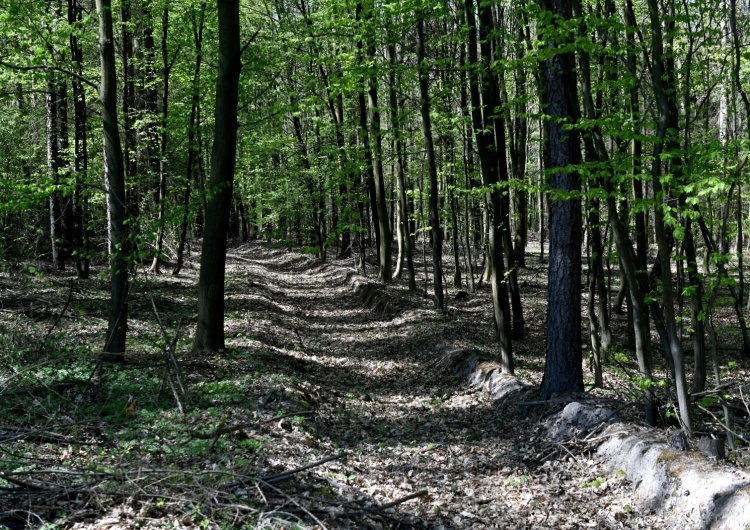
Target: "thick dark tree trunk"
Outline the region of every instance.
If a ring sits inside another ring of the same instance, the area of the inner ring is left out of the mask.
[[[107,198],[108,232],[111,286],[109,319],[107,336],[103,350],[108,360],[122,360],[125,352],[127,321],[128,270],[125,255],[127,244],[127,213],[125,203],[125,172],[123,154],[118,128],[117,109],[116,65],[111,0],[97,0],[96,5],[99,21],[99,39],[101,68],[102,72],[100,91],[103,131],[105,186]]]
[[[194,351],[216,351],[225,349],[224,328],[224,292],[227,234],[236,160],[238,95],[241,64],[239,8],[239,0],[218,0],[219,44],[219,63],[216,88],[215,125],[210,179],[211,197],[206,214],[206,220],[202,248],[201,265],[198,288],[198,323],[193,347]]]
[[[579,195],[581,188],[580,177],[576,172],[563,169],[581,162],[578,132],[567,125],[578,122],[577,85],[575,70],[575,58],[572,52],[554,54],[546,63],[546,91],[551,119],[549,125],[550,167],[550,188],[561,197],[550,198],[550,231],[546,363],[541,389],[542,395],[548,397],[557,392],[575,392],[583,390],[581,316],[581,205]],[[544,9],[566,21],[573,19],[570,0],[543,0]],[[560,42],[548,37],[548,46],[553,47],[572,42],[574,36],[570,34]],[[550,31],[564,31],[554,17]]]

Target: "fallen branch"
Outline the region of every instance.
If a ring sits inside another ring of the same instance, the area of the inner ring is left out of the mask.
[[[60,321],[70,304],[71,303],[74,289],[74,283],[71,279],[67,299],[62,309],[55,320],[50,327],[44,337],[39,346],[39,351],[43,348],[52,332]]]
[[[228,434],[257,424],[255,423],[243,423],[227,426],[225,423],[221,422],[211,431],[207,433],[203,433],[197,429],[190,432],[190,437],[183,445],[193,439],[213,439],[223,435]],[[275,416],[269,419],[259,422],[262,424],[268,423],[290,417],[312,415],[313,411],[297,411]]]
[[[314,468],[329,462],[346,458],[349,453],[345,451],[342,451],[337,454],[298,468],[293,469],[279,474],[259,478],[253,477],[249,477],[241,479],[223,486],[223,489],[232,489],[252,483],[264,482],[269,484],[286,480],[303,471]]]
[[[327,530],[327,527],[312,513],[306,508],[299,503],[292,497],[275,487],[271,484],[263,480],[259,480],[257,485],[263,485],[273,490],[278,494],[282,495],[299,508],[304,513],[312,518],[323,530]]]
[[[379,510],[383,510],[394,507],[410,500],[424,496],[430,492],[426,489],[423,489],[416,492],[401,498],[395,500],[385,504],[373,507],[375,509]]]
[[[697,405],[698,409],[704,412],[710,416],[721,425],[723,430],[744,441],[745,443],[750,444],[750,440],[746,437],[738,433],[724,425],[724,422],[709,410],[704,407]]]

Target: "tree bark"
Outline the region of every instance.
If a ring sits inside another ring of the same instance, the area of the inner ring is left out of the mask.
[[[654,214],[655,233],[658,247],[658,255],[661,267],[662,295],[662,316],[669,348],[675,367],[675,381],[681,422],[686,434],[690,435],[692,430],[689,395],[685,374],[682,347],[677,331],[674,309],[671,264],[671,253],[664,218],[664,207],[663,203],[666,199],[662,178],[662,153],[667,142],[668,126],[670,119],[670,112],[664,80],[665,73],[664,64],[662,33],[658,2],[654,0],[647,0],[652,36],[652,83],[658,112],[657,121],[656,140],[654,147],[652,170],[654,193],[657,203]]]
[[[105,185],[107,196],[107,208],[111,289],[110,296],[110,309],[107,336],[103,350],[107,354],[106,359],[119,361],[123,359],[126,345],[128,278],[128,270],[125,255],[127,243],[127,213],[125,203],[125,172],[122,146],[120,140],[117,116],[116,64],[113,29],[111,0],[95,0],[99,21],[99,39],[101,70],[100,96],[102,108]]]
[[[169,81],[171,70],[171,64],[169,59],[168,48],[169,10],[166,6],[162,13],[162,35],[161,42],[163,86],[160,125],[161,131],[159,145],[159,160],[158,207],[157,239],[155,253],[151,269],[155,274],[160,272],[166,225],[165,213],[167,186],[167,154],[168,130],[167,126],[169,95]]]
[[[74,171],[75,187],[73,197],[73,216],[77,274],[79,278],[84,279],[89,278],[88,230],[85,226],[86,219],[88,214],[88,200],[83,186],[87,176],[88,168],[87,119],[85,93],[82,81],[77,77],[72,77],[72,85],[74,116]],[[70,39],[71,58],[75,66],[76,73],[82,76],[83,68],[83,50],[76,31],[70,31]],[[82,12],[76,0],[68,0],[68,22],[71,27],[79,27],[82,23]]]
[[[408,214],[409,216],[406,192],[406,179],[403,162],[405,148],[402,132],[402,121],[399,115],[401,107],[398,103],[396,91],[396,53],[395,44],[390,43],[387,49],[388,57],[391,68],[390,73],[389,101],[391,116],[391,126],[393,130],[395,148],[396,164],[395,170],[398,188],[398,228],[400,236],[399,243],[399,253],[403,255],[407,270],[409,291],[416,291],[416,282],[413,259],[413,253],[409,229]]]
[[[198,323],[192,351],[217,351],[225,349],[224,324],[224,292],[227,234],[236,160],[237,136],[238,124],[237,120],[239,79],[241,67],[239,0],[217,0],[219,29],[219,64],[216,89],[215,122],[210,181],[211,198],[208,204],[202,247],[201,266],[198,287]]]
[[[546,63],[546,91],[549,104],[548,111],[551,117],[549,129],[550,161],[551,165],[550,186],[556,196],[550,198],[550,229],[546,363],[540,393],[546,397],[559,392],[577,392],[583,390],[581,317],[581,204],[579,196],[581,185],[578,173],[564,168],[582,163],[577,129],[567,127],[578,122],[577,84],[575,72],[575,59],[572,51],[554,54]],[[566,21],[573,19],[569,0],[543,0],[543,8]],[[567,34],[561,43],[552,37],[548,38],[548,46],[555,47],[573,42],[573,35]],[[553,17],[552,30],[565,32]]]

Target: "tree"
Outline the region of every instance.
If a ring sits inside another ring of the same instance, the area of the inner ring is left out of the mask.
[[[120,140],[117,116],[117,87],[115,49],[111,0],[97,0],[96,5],[99,21],[99,36],[101,75],[100,96],[102,107],[105,184],[107,195],[107,207],[111,289],[110,294],[110,309],[107,336],[103,350],[111,360],[120,360],[124,357],[128,314],[128,267],[125,254],[127,247],[127,240],[125,196],[125,176],[122,146]]]
[[[224,289],[227,235],[236,161],[237,137],[237,119],[239,84],[241,64],[239,0],[217,0],[219,29],[219,67],[217,75],[214,134],[210,179],[209,183],[210,193],[203,239],[198,290],[198,323],[193,346],[194,351],[217,351],[225,349],[224,328]]]
[[[550,186],[553,194],[550,201],[550,232],[546,361],[541,390],[543,397],[560,392],[575,392],[583,390],[581,320],[581,296],[580,292],[581,270],[582,217],[580,197],[581,183],[575,167],[581,163],[579,135],[574,127],[578,119],[578,98],[574,53],[563,48],[574,40],[565,24],[572,19],[572,7],[569,0],[544,0],[542,4],[547,16],[551,17],[547,38],[548,59],[545,64],[549,122]],[[556,38],[555,33],[563,37]]]
[[[481,102],[491,100],[488,90],[490,81],[485,80],[486,76],[492,77],[491,72],[482,68],[477,56],[477,36],[476,17],[473,0],[464,0],[464,14],[468,29],[468,61],[472,124],[476,139],[483,185],[486,190],[489,228],[488,247],[487,254],[492,290],[495,333],[500,342],[500,349],[503,373],[513,373],[514,369],[511,341],[510,306],[503,262],[502,219],[500,192],[498,184],[498,168],[497,151],[506,149],[504,145],[495,146],[489,117],[494,113],[494,107],[486,108],[483,116]],[[483,94],[480,100],[480,86]]]
[[[444,293],[443,295],[442,252],[443,239],[438,206],[439,198],[438,182],[430,114],[430,99],[428,86],[429,78],[429,68],[425,60],[424,39],[424,27],[423,16],[417,14],[417,59],[419,74],[420,103],[423,133],[425,142],[429,183],[429,209],[432,238],[433,283],[434,291],[435,308],[439,311],[445,311]]]

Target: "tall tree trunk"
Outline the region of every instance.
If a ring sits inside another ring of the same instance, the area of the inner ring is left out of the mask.
[[[409,291],[416,291],[416,282],[413,258],[413,253],[409,228],[408,216],[409,216],[406,191],[406,179],[403,160],[405,156],[405,149],[402,131],[402,120],[400,116],[400,111],[403,105],[399,105],[396,92],[396,53],[395,44],[390,43],[387,49],[389,62],[391,67],[390,73],[389,102],[391,117],[391,125],[393,129],[395,148],[395,168],[398,187],[398,226],[400,237],[400,246],[404,249],[399,253],[404,255],[408,277]]]
[[[128,271],[125,255],[127,244],[127,214],[125,200],[125,172],[122,146],[120,140],[117,116],[117,106],[116,67],[111,0],[95,0],[99,22],[99,39],[101,70],[102,70],[100,91],[103,131],[105,187],[107,195],[108,236],[109,246],[111,291],[110,296],[110,309],[107,336],[103,350],[107,354],[104,359],[120,361],[124,358],[126,341],[127,319]]]
[[[423,14],[417,14],[417,60],[419,71],[420,105],[423,132],[425,141],[429,183],[429,209],[431,230],[433,242],[432,249],[433,273],[433,285],[435,301],[435,308],[439,311],[445,311],[445,304],[443,290],[442,255],[443,238],[440,223],[438,200],[439,191],[430,113],[429,82],[429,67],[425,59]]]
[[[498,77],[493,70],[493,66],[499,58],[499,48],[493,37],[495,30],[494,22],[490,4],[479,2],[479,34],[483,68],[486,74],[482,99],[485,104],[485,125],[490,126],[494,133],[494,141],[496,161],[498,166],[497,181],[500,185],[496,191],[499,203],[498,216],[495,221],[499,224],[503,253],[508,265],[506,276],[509,288],[512,316],[512,339],[517,340],[524,340],[524,321],[520,291],[517,279],[517,270],[518,266],[511,236],[510,217],[510,197],[506,191],[510,183],[507,164],[506,147],[505,119],[501,107],[502,103]]]
[[[193,346],[194,351],[216,351],[225,349],[224,328],[224,293],[227,234],[236,159],[238,121],[237,120],[239,81],[241,66],[240,33],[239,0],[217,0],[218,5],[219,63],[216,88],[215,125],[210,178],[211,197],[206,214],[198,289],[198,323]]]
[[[160,273],[161,259],[163,251],[165,229],[166,221],[165,216],[167,185],[167,152],[168,130],[167,126],[169,95],[169,81],[171,70],[171,64],[169,58],[168,47],[169,10],[166,6],[162,13],[162,35],[161,42],[163,87],[161,117],[160,121],[159,162],[158,207],[158,230],[154,260],[151,269],[155,273]]]
[[[84,190],[84,184],[87,178],[88,161],[86,100],[82,82],[79,77],[72,77],[72,84],[74,115],[74,173],[75,185],[73,197],[73,203],[74,211],[73,215],[77,273],[79,278],[84,279],[89,278],[88,230],[85,226],[88,213],[88,200]],[[82,75],[83,67],[83,51],[76,31],[70,31],[70,38],[71,57],[78,75]],[[71,27],[80,27],[82,23],[82,11],[79,7],[77,0],[68,0],[68,22]]]
[[[487,245],[488,268],[492,287],[493,307],[495,326],[495,333],[500,343],[501,366],[504,373],[514,373],[511,337],[510,306],[507,285],[504,280],[505,274],[503,259],[502,228],[501,206],[498,187],[498,171],[497,152],[492,133],[488,132],[482,114],[480,95],[480,86],[484,87],[482,75],[490,75],[490,72],[481,72],[477,70],[478,63],[476,18],[473,0],[464,0],[464,14],[468,28],[468,65],[471,71],[469,78],[472,121],[477,143],[483,186],[488,190],[486,194],[487,218],[486,224],[488,232]],[[493,112],[487,109],[488,116]]]
[[[681,421],[686,434],[690,435],[692,428],[689,393],[686,380],[681,342],[677,332],[674,310],[671,264],[671,252],[664,219],[664,207],[663,203],[666,199],[662,178],[662,154],[668,140],[667,136],[670,119],[670,109],[664,79],[665,74],[671,77],[670,72],[665,72],[664,65],[662,34],[658,2],[654,0],[647,0],[652,36],[652,81],[658,114],[656,136],[654,147],[652,171],[654,194],[658,202],[654,214],[655,233],[657,241],[662,283],[662,316],[670,352],[675,368],[675,381]]]
[[[369,135],[373,166],[373,174],[375,190],[375,209],[377,213],[378,233],[380,234],[378,260],[379,258],[379,269],[378,280],[385,283],[390,283],[392,279],[392,237],[388,215],[382,155],[382,143],[380,110],[378,104],[378,79],[377,74],[373,72],[368,76],[367,85],[369,121],[370,130]],[[371,38],[368,44],[368,57],[371,64],[376,62],[376,50]],[[365,10],[367,22],[372,18],[372,12],[373,6]]]
[[[123,153],[127,200],[126,205],[128,214],[131,219],[137,220],[140,214],[140,192],[136,176],[138,172],[136,152],[137,146],[136,130],[134,125],[136,118],[134,48],[134,37],[132,29],[132,0],[123,0],[121,4],[121,25],[122,29],[121,36],[122,40],[121,51],[122,77],[123,81],[122,108],[124,135]]]
[[[528,238],[528,194],[524,186],[526,177],[528,130],[527,105],[526,100],[527,95],[526,91],[527,75],[523,62],[524,56],[525,28],[523,17],[518,16],[517,21],[517,39],[515,45],[515,58],[518,63],[514,73],[516,90],[515,117],[509,121],[510,135],[511,139],[510,143],[511,165],[514,179],[518,185],[514,190],[513,199],[515,218],[514,245],[514,251],[518,267],[526,267],[525,257]]]
[[[59,94],[58,87],[58,82],[54,73],[49,73],[45,96],[46,112],[46,125],[47,163],[48,176],[54,191],[50,194],[49,201],[50,233],[51,253],[53,265],[59,270],[65,270],[65,253],[63,243],[61,215],[61,193],[57,189],[60,185],[60,175],[61,157],[59,151],[58,102],[57,98]]]
[[[577,131],[567,126],[578,122],[577,85],[575,70],[575,58],[572,52],[554,54],[546,63],[546,91],[551,119],[549,125],[551,175],[550,188],[563,196],[550,198],[550,231],[546,363],[541,388],[542,395],[548,397],[557,392],[583,391],[580,281],[581,277],[581,204],[578,196],[581,189],[580,177],[577,172],[562,169],[582,162]],[[561,22],[573,19],[569,0],[544,0],[541,5],[554,17],[548,32],[562,32],[563,37],[547,37],[548,47],[553,48],[573,42],[573,36],[561,26]]]
[[[190,209],[191,186],[196,173],[194,168],[201,155],[196,145],[196,131],[198,124],[198,116],[200,101],[200,77],[202,58],[202,42],[205,13],[207,5],[205,1],[201,4],[198,18],[193,13],[191,19],[195,49],[195,63],[193,76],[191,84],[191,108],[188,133],[188,154],[186,168],[186,179],[183,203],[184,208],[177,251],[177,259],[172,274],[177,275],[182,269],[184,257],[184,249],[186,243]]]

